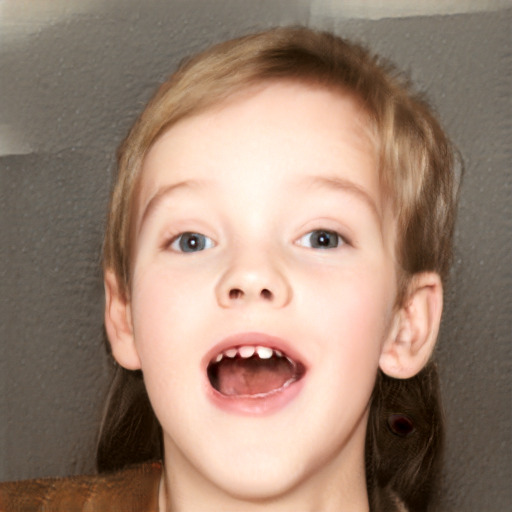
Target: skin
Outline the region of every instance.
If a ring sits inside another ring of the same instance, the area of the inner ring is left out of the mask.
[[[406,308],[394,308],[396,294],[395,223],[392,212],[380,193],[375,150],[364,114],[350,97],[323,89],[285,82],[254,88],[230,102],[177,123],[154,144],[144,161],[138,205],[130,303],[124,303],[114,276],[106,272],[107,307],[106,323],[115,358],[127,368],[142,368],[151,402],[164,431],[165,476],[160,499],[161,510],[252,510],[351,511],[368,511],[364,465],[364,445],[369,402],[379,364],[389,374],[404,378],[417,372],[427,360],[436,337],[441,308],[439,279],[430,273],[418,278]],[[283,407],[269,414],[245,415],[220,409],[210,401],[205,390],[204,357],[221,339],[245,332],[258,332],[285,339],[308,367],[300,393]],[[180,250],[180,234],[186,232],[204,234],[205,250],[185,253]],[[339,234],[336,247],[319,248],[311,237],[319,229]]]

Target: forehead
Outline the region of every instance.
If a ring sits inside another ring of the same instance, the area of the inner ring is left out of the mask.
[[[321,86],[289,81],[280,81],[251,86],[204,111],[179,121],[166,131],[152,146],[144,159],[141,179],[140,198],[153,192],[155,187],[160,187],[164,172],[175,180],[183,180],[203,176],[222,178],[222,172],[212,159],[204,158],[208,153],[216,158],[239,163],[240,169],[247,169],[250,163],[259,164],[264,157],[275,161],[275,167],[287,168],[293,166],[298,174],[307,160],[316,161],[317,170],[323,167],[331,168],[336,157],[341,166],[349,166],[353,160],[363,157],[374,172],[377,168],[376,147],[372,127],[365,113],[348,94]],[[354,175],[355,181],[368,177]],[[249,179],[250,172],[244,172],[244,179]],[[264,177],[260,171],[259,180]]]

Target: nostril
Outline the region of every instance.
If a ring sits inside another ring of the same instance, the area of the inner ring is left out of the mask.
[[[240,299],[244,295],[243,291],[237,288],[236,288],[229,290],[229,298],[232,299]]]
[[[261,296],[263,299],[270,300],[273,298],[273,295],[271,291],[267,289],[262,289],[261,292]]]

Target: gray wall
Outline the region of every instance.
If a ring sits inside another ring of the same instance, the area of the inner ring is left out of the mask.
[[[73,16],[53,19],[19,36],[0,38],[0,220],[0,330],[0,480],[92,471],[96,430],[110,373],[102,341],[102,288],[99,255],[113,156],[117,145],[157,83],[167,76],[182,57],[220,39],[277,24],[303,23],[332,30],[367,43],[408,70],[419,88],[426,91],[463,156],[466,166],[456,243],[456,259],[438,350],[448,427],[447,459],[441,510],[502,511],[511,509],[511,339],[512,327],[511,288],[511,162],[512,10],[385,18],[339,8],[343,2],[207,0],[144,2],[114,0],[95,3]]]

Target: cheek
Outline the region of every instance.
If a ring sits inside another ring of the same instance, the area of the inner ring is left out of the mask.
[[[159,420],[164,424],[169,423],[169,403],[173,403],[172,410],[178,417],[186,413],[187,402],[182,399],[188,395],[191,385],[197,386],[199,382],[194,368],[199,369],[197,358],[197,346],[198,337],[191,335],[191,327],[197,324],[202,306],[196,301],[193,308],[189,307],[193,302],[193,283],[188,282],[183,275],[171,274],[161,267],[155,266],[134,274],[132,308],[135,343],[140,360],[145,383],[151,402]]]
[[[396,288],[394,281],[394,273],[390,270],[377,272],[371,268],[323,273],[308,277],[303,286],[303,292],[301,296],[304,302],[303,309],[313,311],[315,319],[326,327],[331,326],[341,328],[343,332],[365,332],[369,331],[382,332],[388,326],[392,313],[395,300]]]
[[[359,372],[372,375],[377,370],[381,349],[385,340],[389,334],[392,322],[395,288],[392,278],[388,278],[385,273],[365,272],[352,272],[335,276],[331,274],[329,280],[324,280],[324,285],[320,286],[321,281],[317,275],[316,283],[317,294],[305,295],[302,310],[309,312],[310,326],[310,337],[321,332],[323,340],[323,347],[317,346],[318,358],[325,359],[331,358],[329,364],[336,365],[346,374],[352,375]]]
[[[145,363],[158,362],[165,353],[167,359],[172,353],[177,358],[181,356],[179,348],[184,345],[180,342],[183,336],[181,319],[187,314],[186,309],[187,299],[177,276],[171,276],[157,267],[134,273],[132,301],[132,311],[135,341],[144,370]]]

